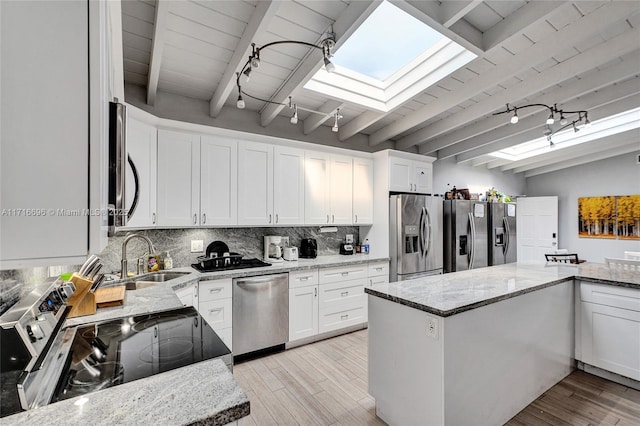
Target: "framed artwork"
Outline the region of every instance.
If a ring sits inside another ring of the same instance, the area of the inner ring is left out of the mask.
[[[622,239],[640,240],[640,195],[628,195],[626,196],[612,196],[582,197],[578,198],[578,233],[580,238]]]

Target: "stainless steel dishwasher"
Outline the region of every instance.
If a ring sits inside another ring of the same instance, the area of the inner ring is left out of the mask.
[[[232,322],[233,356],[240,355],[259,350],[268,348],[288,342],[289,332],[288,305],[289,300],[288,281],[288,273],[281,274],[233,279],[233,301]]]

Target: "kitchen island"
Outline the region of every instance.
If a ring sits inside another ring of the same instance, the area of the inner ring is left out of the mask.
[[[375,398],[377,415],[391,425],[402,424],[456,425],[477,424],[503,424],[541,394],[571,372],[575,364],[575,300],[574,280],[640,290],[640,276],[632,271],[613,272],[599,264],[570,265],[535,263],[518,263],[478,269],[377,286],[365,290],[369,296],[369,392]]]

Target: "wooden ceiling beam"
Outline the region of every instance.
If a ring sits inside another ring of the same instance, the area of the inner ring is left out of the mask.
[[[347,123],[339,127],[339,140],[344,141],[355,135],[368,127],[384,117],[387,114],[371,110],[368,110],[358,116]]]
[[[630,13],[637,9],[637,5],[633,2],[608,3],[599,9],[600,13],[593,13],[545,38],[527,49],[515,55],[506,62],[468,81],[459,88],[398,120],[391,124],[386,126],[370,135],[370,144],[375,145],[383,142],[417,126],[466,100],[503,81],[527,70],[534,64],[543,62],[550,57],[563,51],[568,46],[574,45],[595,33],[605,31],[612,23],[625,18]],[[559,43],[560,38],[563,42]]]
[[[481,0],[471,0],[469,1],[443,1],[439,7],[439,20],[442,25],[448,28],[457,22],[461,20],[464,16],[484,2]]]
[[[264,0],[258,2],[254,10],[238,44],[210,101],[210,117],[217,117],[233,89],[236,87],[236,73],[245,63],[250,54],[252,53],[251,44],[255,38],[266,30],[270,21],[276,14],[281,3],[280,1]]]
[[[159,77],[162,60],[167,24],[166,26],[169,3],[167,0],[158,0],[155,9],[154,32],[150,57],[150,61],[147,86],[147,104],[153,106],[155,102],[158,86]]]
[[[261,113],[261,125],[264,127],[271,123],[280,112],[284,106],[278,104],[284,104],[292,93],[300,87],[314,74],[319,70],[323,63],[323,59],[322,52],[318,49],[312,49],[299,65],[297,69],[291,74],[271,99],[275,103],[269,104],[265,107]],[[353,1],[349,5],[333,25],[333,29],[336,34],[336,45],[335,49],[339,48],[360,25],[375,9],[382,0],[366,1]]]

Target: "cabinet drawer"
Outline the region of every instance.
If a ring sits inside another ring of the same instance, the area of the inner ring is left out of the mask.
[[[332,283],[355,279],[366,278],[368,273],[368,264],[362,264],[360,265],[352,266],[335,268],[321,269],[319,273],[319,283],[322,284]]]
[[[355,303],[347,305],[328,309],[321,309],[319,317],[319,333],[322,333],[348,327],[366,322],[366,307],[364,303]]]
[[[380,276],[368,278],[366,284],[367,287],[372,287],[376,285],[389,283],[389,279],[388,275],[384,276]]]
[[[225,298],[227,299],[214,300],[202,303],[200,300],[199,308],[199,312],[208,324],[215,330],[227,328],[232,326],[232,298]]]
[[[232,298],[232,279],[227,279],[216,280],[206,281],[199,281],[199,298],[202,303],[207,301],[228,298]]]
[[[231,351],[233,350],[232,345],[232,328],[230,327],[228,328],[220,329],[216,329],[215,331],[216,333],[225,344]]]
[[[318,284],[318,269],[312,269],[314,270],[296,271],[289,272],[289,289],[297,288],[302,287]]]
[[[319,305],[320,309],[327,308],[334,306],[343,305],[355,302],[363,303],[362,301],[364,297],[364,288],[367,278],[347,281],[344,282],[334,283],[319,286]]]
[[[609,285],[595,284],[580,282],[580,290],[581,300],[588,302],[636,311],[640,313],[640,289],[634,289]]]
[[[368,267],[368,277],[389,276],[389,263],[386,261],[382,262],[369,263]]]

